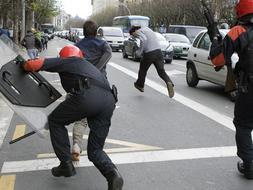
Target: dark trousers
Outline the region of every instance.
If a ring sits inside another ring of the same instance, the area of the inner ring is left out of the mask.
[[[56,154],[60,161],[71,161],[70,144],[67,130],[65,126],[82,119],[87,117],[90,129],[87,151],[89,160],[94,163],[94,164],[104,176],[113,169],[116,167],[112,162],[108,156],[103,150],[105,140],[108,134],[111,123],[111,119],[115,105],[115,101],[111,93],[107,91],[98,88],[94,88],[90,90],[90,89],[83,93],[72,95],[64,101],[49,115],[48,119],[51,139],[52,145]]]
[[[251,133],[253,129],[253,87],[249,85],[248,92],[249,93],[239,93],[238,97],[235,103],[235,113],[234,124],[236,128],[236,133],[237,155],[245,162],[249,162],[253,161],[253,149]]]
[[[170,81],[171,82],[170,78],[169,77],[166,73],[164,67],[164,61],[162,53],[163,52],[159,49],[158,49],[151,52],[145,53],[144,54],[140,62],[140,65],[138,74],[138,78],[136,82],[137,85],[143,88],[144,87],[146,75],[148,70],[152,63],[155,67],[157,71],[157,72],[160,77],[166,84]]]

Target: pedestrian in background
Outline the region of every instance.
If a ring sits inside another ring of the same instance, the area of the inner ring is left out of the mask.
[[[29,59],[33,59],[37,58],[38,53],[38,49],[36,47],[36,39],[32,31],[30,30],[28,30],[26,35],[22,41],[21,42],[22,46],[24,46],[27,50],[28,56],[31,58]]]
[[[75,45],[81,49],[81,50],[85,55],[86,60],[88,61],[99,69],[102,74],[106,77],[106,65],[110,59],[112,55],[112,51],[111,48],[107,42],[103,40],[97,38],[96,39],[98,26],[97,25],[94,21],[90,20],[89,20],[84,23],[83,28],[83,33],[85,37],[77,43]],[[87,119],[86,118],[81,120],[74,123],[73,130],[73,138],[72,159],[74,161],[79,161],[81,152],[82,142],[84,131],[84,130],[88,125]]]
[[[238,162],[237,166],[240,173],[244,174],[247,179],[253,179],[253,149],[252,138],[251,134],[253,127],[253,0],[240,0],[235,6],[238,24],[230,30],[226,36],[223,41],[219,37],[215,36],[211,48],[210,55],[212,63],[216,66],[216,70],[221,69],[225,65],[231,67],[231,57],[235,51],[239,56],[239,60],[236,65],[235,70],[238,86],[238,95],[235,103],[234,114],[234,123],[236,130],[236,134],[237,154],[242,160],[242,162]]]
[[[130,30],[129,33],[133,36],[140,39],[140,46],[138,50],[136,52],[137,56],[142,57],[140,62],[140,66],[138,74],[138,78],[134,85],[139,91],[144,92],[144,87],[146,75],[148,70],[152,63],[153,64],[154,64],[158,74],[166,84],[168,91],[169,96],[171,99],[174,95],[174,88],[173,90],[174,85],[170,78],[169,77],[166,73],[164,67],[164,60],[160,45],[157,38],[155,34],[150,28],[146,27],[133,26]]]

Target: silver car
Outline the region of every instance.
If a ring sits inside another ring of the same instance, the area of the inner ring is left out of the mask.
[[[170,43],[173,47],[174,53],[174,57],[187,57],[189,48],[190,48],[191,44],[190,40],[185,36],[180,34],[164,33],[166,34],[163,34],[167,41],[171,42]]]
[[[192,87],[196,87],[200,79],[201,80],[205,80],[225,87],[226,78],[227,74],[227,68],[226,66],[224,67],[218,72],[215,71],[210,59],[209,54],[211,43],[209,36],[206,30],[201,32],[200,32],[194,40],[192,45],[189,50],[188,55],[187,66],[186,79],[188,86]],[[236,63],[238,60],[238,56],[237,54],[233,54],[232,59],[232,67],[234,68]],[[220,34],[221,33],[223,37],[227,34],[229,30],[220,30]]]
[[[104,40],[108,42],[112,49],[113,50],[117,51],[122,50],[123,47],[123,43],[125,39],[123,33],[123,32],[120,28],[116,27],[99,27],[97,33],[97,37]]]

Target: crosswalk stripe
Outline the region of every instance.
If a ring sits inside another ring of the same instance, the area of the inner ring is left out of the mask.
[[[0,190],[14,190],[15,183],[16,177],[16,175],[2,175],[4,176],[0,176]]]
[[[162,148],[155,148],[157,147],[152,148],[148,147],[126,147],[124,148],[119,148],[103,149],[103,152],[104,150],[107,154],[110,153],[115,153],[132,152],[141,151],[148,150],[146,151],[151,150],[159,150]],[[38,154],[37,157],[39,159],[49,158],[53,158],[56,157],[55,153],[46,153],[42,154]],[[87,151],[86,150],[81,153],[81,156],[83,156],[87,155]]]
[[[170,161],[185,160],[202,159],[213,158],[217,158],[236,157],[236,146],[228,146],[226,147],[219,147],[199,148],[187,149],[165,150],[149,151],[125,153],[109,154],[109,156],[115,165],[119,164],[131,164],[142,163],[161,162]],[[4,162],[1,172],[2,174],[23,172],[38,171],[49,170],[53,167],[57,166],[59,164],[59,160],[56,158],[50,158],[48,159],[40,159],[21,161],[16,161]],[[79,163],[76,163],[76,167],[89,167],[94,165],[89,161],[87,156],[82,156]]]
[[[139,144],[131,142],[119,140],[111,139],[106,139],[106,143],[108,143],[122,146],[126,146],[127,147],[113,148],[109,149],[105,149],[103,150],[107,153],[116,153],[140,151],[147,151],[156,150],[160,150],[163,148],[158,147],[141,144]],[[45,153],[43,154],[39,154],[38,153],[37,158],[41,159],[44,158],[52,158],[57,156],[53,153]],[[83,139],[89,140],[88,139],[88,135],[83,135]],[[72,132],[68,132],[69,136],[72,137],[73,135],[73,133]],[[85,151],[80,155],[87,155],[86,151]]]
[[[16,139],[24,135],[25,134],[26,126],[27,125],[16,125],[16,126],[12,140]]]

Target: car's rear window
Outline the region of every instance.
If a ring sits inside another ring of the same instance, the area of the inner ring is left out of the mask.
[[[186,43],[190,43],[189,39],[187,37],[179,35],[164,35],[167,40],[171,42],[177,42]]]

